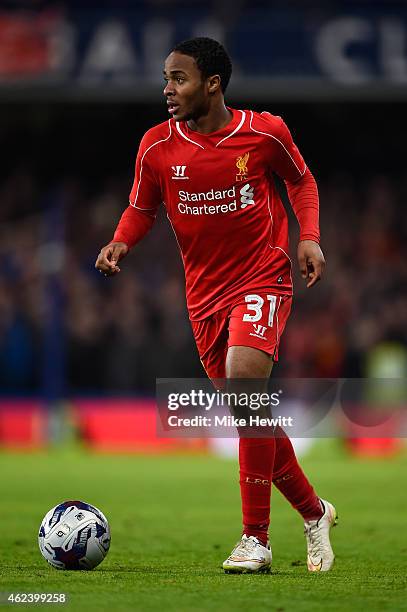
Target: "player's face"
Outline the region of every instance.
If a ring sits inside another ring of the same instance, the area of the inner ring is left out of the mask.
[[[166,83],[164,90],[164,94],[167,100],[168,110],[171,115],[178,121],[196,120],[203,115],[207,114],[209,106],[209,101],[208,82],[202,79],[202,75],[196,64],[195,59],[190,56],[177,52],[172,52],[165,61],[164,76]]]

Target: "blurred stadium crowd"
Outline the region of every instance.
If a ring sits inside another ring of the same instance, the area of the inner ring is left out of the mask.
[[[4,154],[0,170],[0,393],[64,396],[68,393],[152,393],[156,377],[188,377],[204,375],[194,344],[185,306],[183,270],[176,243],[163,210],[151,233],[122,264],[122,273],[115,279],[102,278],[93,267],[100,248],[109,241],[126,202],[131,181],[128,171],[138,138],[148,126],[163,120],[158,90],[133,105],[125,96],[145,91],[153,72],[160,79],[163,55],[179,37],[213,29],[231,43],[240,91],[269,107],[287,77],[295,77],[288,89],[288,125],[300,134],[300,147],[318,180],[321,197],[322,246],[327,260],[325,278],[308,292],[297,270],[295,246],[298,233],[292,213],[291,249],[295,293],[294,308],[282,340],[278,377],[407,376],[407,279],[406,252],[407,226],[405,156],[403,134],[406,72],[404,2],[349,0],[336,1],[262,0],[152,0],[103,2],[38,0],[4,0],[0,17],[0,56],[1,90],[0,140]],[[332,104],[318,104],[319,97],[331,82],[349,84],[336,92]],[[95,106],[86,99],[87,86],[97,83]],[[258,86],[244,82],[258,66]],[[313,90],[314,102],[304,109],[304,96]],[[356,104],[341,104],[343,92],[357,100]],[[249,9],[260,9],[254,23],[247,17]],[[108,102],[109,94],[116,92],[116,102]],[[372,90],[358,86],[372,83]]]
[[[10,393],[42,393],[44,385],[44,359],[61,361],[64,373],[64,392],[81,393],[103,392],[148,393],[153,391],[156,377],[190,377],[203,375],[192,337],[185,305],[183,271],[175,240],[163,212],[148,236],[123,263],[121,275],[108,280],[95,272],[94,263],[100,247],[109,241],[116,222],[126,204],[129,184],[121,177],[108,176],[92,194],[80,177],[58,182],[49,200],[45,200],[35,175],[25,167],[10,173],[0,186],[0,249],[2,264],[0,271],[0,389]],[[361,181],[344,172],[333,174],[320,182],[322,242],[327,261],[325,277],[317,287],[308,291],[299,275],[295,259],[296,227],[291,234],[291,247],[294,263],[295,300],[292,314],[282,341],[280,362],[276,368],[277,376],[334,377],[366,375],[366,358],[379,346],[403,347],[407,339],[407,299],[403,289],[407,284],[407,270],[404,247],[407,237],[407,211],[404,203],[407,193],[407,179],[391,180],[377,173]],[[46,341],[50,333],[58,336],[57,343]]]

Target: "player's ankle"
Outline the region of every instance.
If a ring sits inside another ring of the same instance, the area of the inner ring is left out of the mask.
[[[259,530],[251,528],[247,528],[243,530],[243,534],[241,535],[245,534],[248,537],[252,536],[258,539],[259,542],[265,547],[267,547],[268,541],[268,532],[263,530]]]
[[[324,515],[325,511],[324,505],[323,504],[319,498],[318,499],[318,506],[317,508],[315,507],[307,512],[302,512],[302,516],[305,522],[313,521],[314,520],[318,520]]]

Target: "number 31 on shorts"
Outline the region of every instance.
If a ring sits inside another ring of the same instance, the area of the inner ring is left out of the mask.
[[[250,294],[245,296],[245,301],[247,305],[247,310],[252,311],[254,314],[246,313],[243,316],[243,322],[251,322],[253,323],[258,321],[262,318],[264,302],[264,299],[260,296],[256,294]],[[272,295],[267,295],[267,300],[266,309],[268,306],[268,326],[272,328],[276,307],[277,297]]]

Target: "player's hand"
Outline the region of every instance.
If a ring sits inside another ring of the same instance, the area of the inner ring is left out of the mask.
[[[97,269],[106,276],[111,276],[120,272],[120,269],[117,264],[122,259],[126,256],[129,250],[128,246],[122,242],[114,242],[116,243],[111,243],[101,249],[95,264],[95,268]]]
[[[297,253],[300,271],[303,278],[307,280],[307,288],[309,288],[316,284],[321,279],[325,266],[325,260],[319,244],[311,240],[304,240],[299,242]]]

